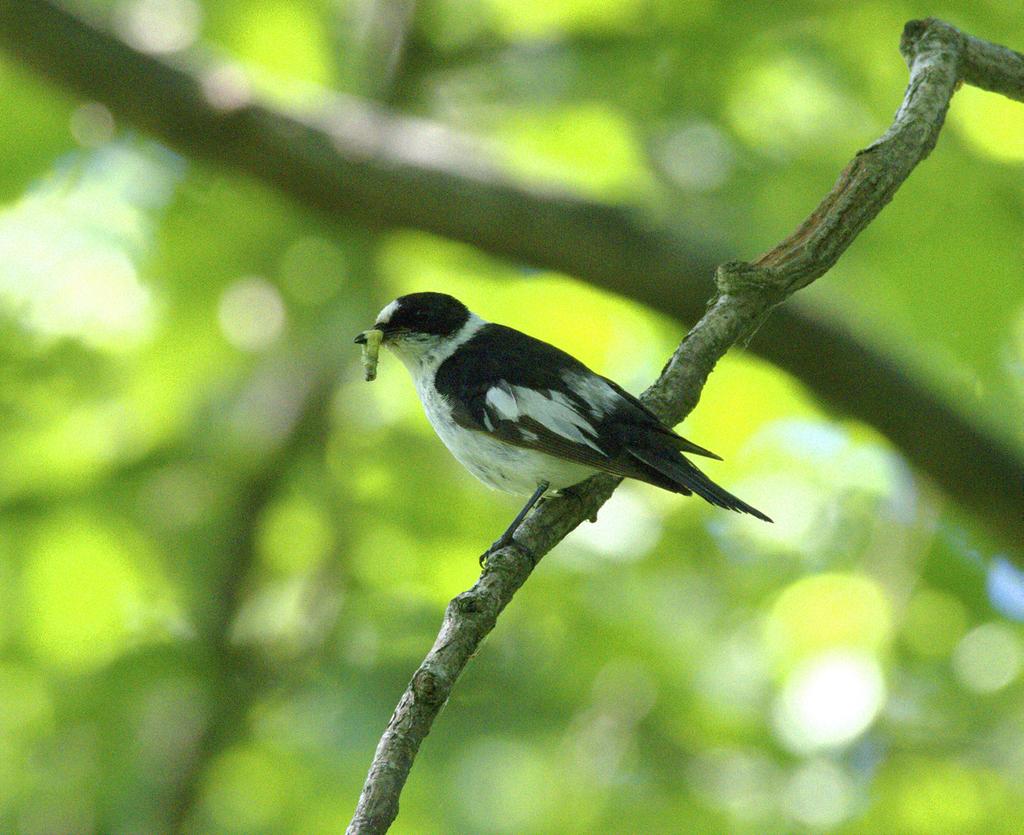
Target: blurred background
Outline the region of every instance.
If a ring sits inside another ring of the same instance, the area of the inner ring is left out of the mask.
[[[424,419],[404,368],[384,354],[376,383],[364,384],[352,338],[396,294],[427,289],[452,292],[479,313],[556,343],[637,393],[653,380],[689,324],[576,279],[396,223],[339,217],[146,131],[87,77],[74,94],[25,65],[60,64],[63,31],[28,48],[6,21],[0,57],[0,563],[0,829],[23,832],[327,832],[345,827],[380,733],[408,679],[434,639],[446,601],[475,582],[478,555],[517,510],[520,500],[485,490],[451,459]],[[1018,832],[1024,812],[1024,584],[1003,538],[929,480],[879,431],[821,403],[802,380],[738,348],[719,364],[683,434],[726,457],[707,472],[777,520],[773,527],[639,484],[624,484],[601,513],[548,555],[500,620],[425,742],[403,797],[395,832],[622,832],[837,832]],[[1024,26],[1012,2],[753,2],[647,0],[90,0],[74,8],[150,58],[221,67],[208,96],[215,105],[240,91],[304,119],[354,97],[472,137],[492,172],[526,189],[627,206],[726,257],[753,257],[790,233],[827,191],[850,157],[886,130],[907,81],[898,40],[906,20],[935,13],[977,36],[1024,48]],[[830,273],[802,295],[805,306],[835,318],[1024,459],[1023,106],[968,88],[957,94],[936,151]],[[699,307],[712,292],[711,271],[679,289]],[[8,22],[38,2],[9,2],[0,14]]]

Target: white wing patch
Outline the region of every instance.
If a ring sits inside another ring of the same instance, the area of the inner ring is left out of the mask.
[[[575,407],[570,399],[560,392],[548,390],[541,391],[519,386],[510,386],[505,382],[490,388],[485,397],[485,402],[500,420],[516,421],[522,417],[529,417],[552,432],[574,442],[586,445],[604,456],[604,452],[594,441],[598,434],[593,426]],[[523,436],[533,440],[537,437],[529,438],[528,431],[521,429]]]
[[[575,372],[566,372],[561,376],[571,390],[578,393],[594,410],[597,416],[601,417],[610,412],[620,405],[623,399],[621,395],[604,380],[594,374],[583,374]]]
[[[497,414],[500,419],[516,421],[520,413],[513,390],[504,384],[500,384],[488,390],[485,401]]]

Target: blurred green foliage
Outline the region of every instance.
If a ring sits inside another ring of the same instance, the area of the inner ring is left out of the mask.
[[[652,379],[680,336],[681,325],[563,277],[494,261],[471,248],[411,232],[379,234],[318,216],[241,176],[186,160],[113,119],[104,103],[78,101],[0,55],[3,163],[0,167],[0,786],[0,829],[33,833],[108,831],[324,832],[344,828],[378,737],[403,686],[433,639],[445,601],[474,582],[477,556],[517,507],[474,483],[431,434],[404,371],[385,355],[376,384],[362,384],[351,338],[396,294],[423,288],[451,291],[481,313],[557,343],[636,392]],[[993,556],[984,532],[921,480],[877,433],[818,407],[796,381],[736,350],[716,369],[684,433],[727,457],[711,474],[778,520],[772,527],[632,483],[542,563],[474,661],[424,746],[404,796],[396,832],[1018,832],[1024,811],[1024,658],[1019,579],[1007,565],[985,574]],[[126,39],[158,53],[200,45],[238,59],[259,91],[286,107],[314,107],[327,89],[379,98],[494,141],[507,171],[532,182],[558,182],[597,198],[637,204],[730,241],[739,257],[763,250],[792,229],[826,191],[851,154],[884,131],[906,77],[896,46],[904,20],[933,10],[909,3],[727,3],[657,0],[423,0],[394,40],[402,55],[387,78],[378,75],[382,2],[128,0],[92,4]],[[937,150],[834,270],[805,295],[855,325],[971,413],[1024,444],[1024,294],[1020,289],[1024,107],[967,89],[958,94]],[[1008,3],[951,0],[941,13],[967,31],[1021,48],[1024,24]]]

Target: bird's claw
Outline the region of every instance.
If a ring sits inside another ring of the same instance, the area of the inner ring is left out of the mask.
[[[510,536],[504,535],[492,544],[479,558],[479,564],[481,568],[485,567],[488,559],[492,554],[501,549],[510,545],[514,544],[514,539]]]
[[[513,536],[503,536],[497,540],[480,556],[478,561],[481,569],[485,567],[490,556],[494,553],[506,547],[513,547],[519,550],[523,554],[530,559],[532,567],[535,567],[537,560],[535,555],[532,550],[515,540]]]

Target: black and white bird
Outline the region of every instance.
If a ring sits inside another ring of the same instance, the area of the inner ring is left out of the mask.
[[[769,517],[711,481],[683,453],[721,459],[715,454],[677,435],[631,394],[556,347],[511,328],[483,320],[455,298],[442,293],[424,292],[401,296],[382,309],[372,329],[382,332],[382,342],[409,370],[428,419],[451,453],[476,477],[493,488],[531,498],[489,552],[512,543],[515,530],[538,501],[602,471],[639,480],[682,495],[697,494],[713,505],[772,521]],[[366,343],[368,331],[356,336],[356,343]]]

